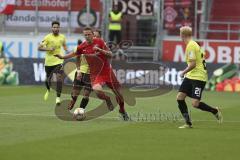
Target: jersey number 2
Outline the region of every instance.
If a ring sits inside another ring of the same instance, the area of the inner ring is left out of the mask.
[[[194,92],[197,97],[200,97],[201,95],[201,88],[196,87],[195,90],[195,92]]]

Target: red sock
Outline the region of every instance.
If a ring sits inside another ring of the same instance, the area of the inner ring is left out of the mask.
[[[120,109],[119,108],[119,112],[124,113],[125,112],[124,101],[122,97],[118,96],[116,96],[116,100],[119,105]]]
[[[97,95],[99,99],[106,100],[110,99],[110,97],[105,95],[103,91],[97,91]]]

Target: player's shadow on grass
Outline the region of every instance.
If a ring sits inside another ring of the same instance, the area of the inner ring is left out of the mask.
[[[173,89],[173,86],[169,83],[160,80],[160,77],[158,77],[158,84],[160,85],[140,85],[130,86],[126,86],[122,89],[122,93],[124,98],[124,102],[130,106],[135,106],[136,104],[136,99],[139,98],[148,98],[163,95],[169,92]],[[68,94],[70,98],[71,96],[70,94],[73,86],[65,84],[65,79],[67,79],[71,81],[70,85],[72,82],[73,78],[72,78],[75,72],[74,70],[76,69],[75,65],[71,62],[70,63],[66,63],[64,71],[63,75],[63,83],[62,94]],[[76,121],[73,117],[73,113],[70,112],[67,107],[70,102],[70,100],[64,100],[60,105],[56,105],[55,109],[55,113],[58,118],[65,121]],[[108,109],[105,101],[102,101],[102,103],[94,109],[89,111],[85,113],[86,116],[85,121],[97,118],[102,116],[110,112]],[[51,88],[55,90],[57,90],[57,84],[55,76],[51,76],[53,77],[49,80],[49,84],[51,84]],[[149,70],[153,68],[158,69],[160,69],[159,64],[155,64],[145,63],[144,66]],[[113,94],[114,93],[105,92],[111,99],[113,103],[114,109],[117,105],[117,103]],[[90,95],[90,101],[93,97],[98,99],[94,91]],[[132,65],[133,65],[137,68],[144,64],[133,63]],[[133,80],[134,81],[140,77],[136,77],[134,78],[129,80],[129,81]],[[160,72],[162,73],[158,75],[161,76],[166,72]],[[145,76],[149,76],[147,75],[152,73],[150,72],[145,75]],[[82,95],[82,93],[79,94]]]
[[[169,92],[171,88],[165,86],[165,88],[157,88],[146,91],[142,90],[141,92],[140,90],[135,88],[134,90],[129,88],[124,88],[123,91],[124,98],[124,102],[130,106],[132,106],[136,105],[136,99],[138,98],[142,98],[158,96]],[[68,110],[68,106],[70,102],[70,100],[63,100],[60,105],[56,105],[55,108],[55,113],[58,118],[65,121],[76,121],[76,120],[73,115],[73,113]],[[110,111],[107,106],[105,101],[102,101],[102,102],[100,105],[96,106],[96,108],[85,113],[86,118],[82,120],[85,121],[86,121],[98,118],[110,112]],[[115,99],[115,95],[112,94],[108,92],[105,92],[105,94],[109,96],[111,98],[114,108],[116,108],[118,104],[117,103]],[[90,100],[94,98],[98,99],[98,98],[95,93],[96,92],[92,92],[89,98],[90,98]]]

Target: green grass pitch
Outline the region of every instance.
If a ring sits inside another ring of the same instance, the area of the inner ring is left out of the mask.
[[[224,117],[224,123],[219,125],[211,114],[200,111],[192,108],[188,99],[188,106],[191,111],[193,122],[193,129],[178,129],[177,127],[183,124],[182,121],[170,119],[158,119],[147,121],[142,117],[138,121],[124,122],[117,118],[118,114],[117,110],[107,114],[102,117],[87,122],[65,121],[60,120],[54,115],[55,101],[55,94],[52,92],[48,101],[43,101],[43,97],[45,90],[43,86],[28,86],[14,87],[2,86],[0,89],[0,160],[23,160],[27,159],[38,160],[65,160],[69,159],[112,160],[153,160],[158,159],[173,160],[177,159],[192,160],[215,160],[239,159],[240,137],[240,95],[236,93],[227,93],[205,92],[202,100],[211,105],[220,106]],[[138,98],[135,106],[126,106],[128,113],[133,115],[137,113],[146,114],[160,111],[163,113],[179,113],[176,104],[175,98],[177,92],[174,90],[167,94],[155,97],[147,98]],[[92,98],[87,109],[94,108],[100,101]],[[69,95],[64,95],[61,99],[69,99]]]

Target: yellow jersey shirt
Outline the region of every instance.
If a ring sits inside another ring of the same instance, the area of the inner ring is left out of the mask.
[[[52,66],[56,65],[64,63],[63,62],[63,60],[56,57],[54,55],[58,54],[63,55],[62,47],[65,42],[66,44],[66,39],[64,35],[62,34],[60,34],[56,36],[53,34],[51,33],[45,36],[43,42],[42,40],[42,45],[45,47],[50,48],[54,47],[56,49],[53,51],[46,51],[45,60],[45,66]]]
[[[0,42],[0,52],[2,52],[3,45],[1,41]]]
[[[192,79],[195,80],[203,81],[207,81],[208,78],[207,73],[206,67],[205,58],[204,59],[205,53],[201,50],[200,46],[194,41],[192,40],[187,44],[185,54],[185,59],[188,65],[192,59],[196,61],[196,67],[190,71],[186,74],[186,78]]]
[[[89,74],[90,72],[89,66],[86,59],[84,55],[82,53],[81,57],[80,72],[83,73]],[[75,47],[74,52],[78,51],[77,50],[77,47]]]
[[[3,49],[3,45],[1,41],[0,42],[0,57],[2,57],[2,56],[3,52],[2,54]]]

